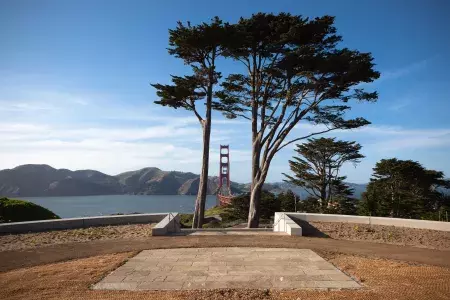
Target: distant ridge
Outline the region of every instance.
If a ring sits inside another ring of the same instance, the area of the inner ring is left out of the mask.
[[[73,171],[66,169],[56,169],[48,165],[28,164],[18,166],[12,169],[0,170],[0,196],[17,197],[76,196],[133,194],[146,195],[197,195],[199,180],[199,175],[188,172],[170,171],[164,171],[155,167],[144,168],[139,170],[126,172],[113,176],[94,170],[81,170]],[[276,193],[291,189],[303,199],[309,194],[303,189],[283,182],[266,184],[265,189]],[[231,187],[233,193],[237,194],[249,191],[249,184],[243,184],[232,182]],[[208,188],[208,194],[214,194],[217,189],[218,183],[218,177],[209,177]],[[355,188],[355,197],[359,197],[366,185],[349,184]]]

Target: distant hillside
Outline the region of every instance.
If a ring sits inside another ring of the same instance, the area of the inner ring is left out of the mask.
[[[10,169],[0,170],[0,196],[7,196],[11,197],[18,196],[26,197],[41,196],[76,196],[99,195],[128,194],[155,195],[197,195],[199,180],[199,175],[188,172],[166,171],[153,167],[122,173],[115,176],[108,175],[94,170],[83,170],[73,171],[65,169],[56,169],[46,165],[33,165],[29,164]],[[264,189],[277,193],[285,190],[291,189],[303,199],[309,194],[303,189],[283,182],[266,184]],[[250,184],[243,184],[231,182],[232,193],[237,194],[249,191]],[[217,191],[218,183],[218,177],[210,177],[208,184],[208,194],[213,194]],[[355,196],[359,197],[365,189],[365,185],[350,184],[355,190]]]
[[[46,165],[22,165],[15,168],[0,171],[0,196],[71,196],[117,194],[123,194],[123,187],[115,177],[93,170],[86,170],[72,171],[65,169],[56,169]]]

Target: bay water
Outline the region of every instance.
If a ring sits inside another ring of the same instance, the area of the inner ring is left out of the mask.
[[[20,199],[26,200],[47,208],[62,218],[69,218],[108,215],[120,213],[124,214],[133,213],[159,213],[168,212],[193,213],[195,204],[196,196],[182,195],[102,195],[100,196],[82,196],[60,197],[20,197]],[[210,208],[216,205],[216,196],[211,195],[207,196],[206,209]]]

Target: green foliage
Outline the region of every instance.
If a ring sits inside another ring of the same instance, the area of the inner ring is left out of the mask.
[[[61,218],[49,210],[33,203],[27,201],[21,200],[12,199],[4,198],[0,198],[0,222],[13,222],[32,221],[39,220],[56,219]]]
[[[310,196],[304,200],[299,202],[298,211],[302,212],[313,213],[317,213],[321,212],[321,207],[319,199],[315,198]]]
[[[182,228],[190,228],[192,227],[193,215],[194,214],[180,214],[180,223]]]
[[[297,203],[301,200],[300,199],[292,190],[288,190],[285,192],[280,193],[277,197],[280,204],[280,211],[285,212],[295,212],[299,208]]]
[[[361,200],[351,197],[340,197],[338,201],[338,206],[337,204],[336,212],[337,214],[350,215],[357,215],[358,213],[358,209],[359,201]]]
[[[272,218],[275,212],[280,211],[280,202],[276,195],[267,191],[263,191],[261,199],[261,219],[268,219]],[[236,216],[240,219],[247,219],[249,211],[250,199],[250,193],[246,193],[246,194],[238,196],[233,198],[230,207]]]
[[[231,207],[227,206],[215,206],[205,211],[205,216],[210,216],[219,215],[222,220],[222,222],[232,222],[238,220],[244,221],[246,219],[244,218],[240,218],[234,211]]]
[[[209,110],[211,109],[212,97],[212,89],[221,77],[220,72],[216,72],[215,62],[218,57],[222,55],[222,45],[227,36],[225,26],[219,18],[215,17],[210,23],[203,23],[194,26],[188,21],[186,25],[178,21],[177,28],[169,30],[169,44],[168,53],[183,60],[185,64],[190,65],[194,75],[176,76],[172,76],[172,84],[150,84],[156,89],[159,100],[154,103],[164,106],[168,106],[176,109],[180,107],[193,112],[201,122],[203,119],[197,110],[196,102],[200,100],[206,100]]]
[[[390,159],[384,159],[377,163],[370,182],[365,193],[364,193],[359,213],[367,215],[386,216],[404,218],[420,218],[424,216],[432,216],[448,205],[448,200],[445,195],[439,192],[439,188],[446,188],[450,187],[450,181],[444,179],[444,174],[438,171],[425,169],[420,163],[409,160],[400,160],[394,158]]]
[[[289,163],[293,176],[284,174],[287,178],[287,182],[303,187],[313,198],[320,199],[321,211],[324,212],[328,209],[331,202],[342,201],[342,205],[349,201],[349,197],[353,194],[353,190],[344,183],[346,176],[339,176],[340,169],[343,164],[349,162],[355,164],[359,163],[364,156],[360,153],[361,145],[355,142],[340,141],[333,138],[321,138],[317,139],[308,139],[307,143],[297,145],[296,151],[300,157],[294,157]]]

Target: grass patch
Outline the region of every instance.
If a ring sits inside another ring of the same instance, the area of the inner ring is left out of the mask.
[[[180,222],[181,228],[192,228],[193,214],[180,214]]]
[[[202,228],[225,228],[230,227],[246,222],[246,220],[241,219],[235,212],[233,208],[227,207],[215,206],[205,211],[205,221],[208,221],[208,217],[216,216],[221,217],[222,221],[213,220],[209,217],[209,222],[205,223]],[[180,214],[180,222],[182,228],[192,228],[193,214]]]

